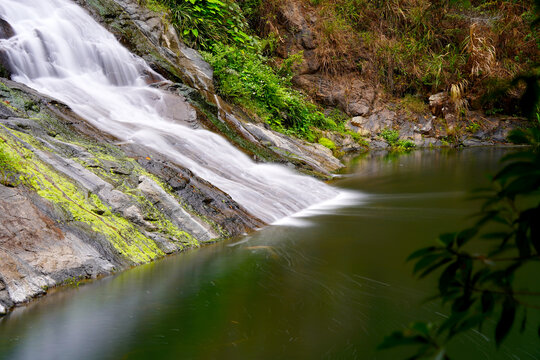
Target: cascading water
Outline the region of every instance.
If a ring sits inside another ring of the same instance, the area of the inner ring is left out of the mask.
[[[157,109],[166,108],[167,93],[147,86],[148,77],[159,78],[142,59],[136,57],[123,48],[113,36],[97,23],[81,8],[67,0],[2,0],[0,4],[0,16],[11,25],[15,33],[11,38],[0,40],[0,48],[4,52],[13,74],[13,79],[68,104],[73,110],[100,129],[126,141],[141,143],[158,151],[224,191],[254,215],[267,222],[272,222],[309,206],[337,195],[336,191],[323,183],[309,177],[299,175],[281,166],[255,163],[220,136],[204,130],[197,130],[178,123],[178,119],[188,121],[194,117],[189,106],[180,107],[173,119]]]

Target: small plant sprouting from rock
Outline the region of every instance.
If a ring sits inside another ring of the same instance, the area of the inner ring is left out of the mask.
[[[78,276],[80,277],[72,277],[65,280],[64,279],[63,285],[74,288],[78,288],[80,284],[84,281],[85,278],[82,276]]]
[[[411,140],[405,140],[399,139],[399,132],[393,129],[385,128],[380,132],[380,136],[387,142],[394,151],[406,151],[410,150],[416,146]]]
[[[475,133],[479,130],[480,130],[481,125],[475,122],[470,122],[468,126],[467,124],[466,130],[469,132],[474,134]]]

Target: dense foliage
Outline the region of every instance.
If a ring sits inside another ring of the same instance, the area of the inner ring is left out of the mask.
[[[250,46],[254,40],[248,33],[249,32],[247,24],[242,12],[235,1],[205,0],[146,0],[146,5],[153,10],[167,12],[170,16],[172,21],[177,28],[184,41],[190,46],[201,49],[210,49],[214,43],[235,43],[244,46]]]
[[[290,82],[292,75],[292,66],[302,57],[292,56],[277,68],[270,65],[271,62],[265,54],[272,49],[272,39],[262,39],[249,32],[249,27],[241,9],[235,1],[227,0],[147,0],[146,5],[155,11],[164,11],[170,15],[170,19],[188,45],[192,46],[202,51],[205,58],[212,66],[220,95],[240,106],[253,115],[258,116],[276,130],[298,136],[314,142],[318,137],[316,129],[325,129],[344,130],[342,124],[337,124],[331,119],[326,117],[315,104],[306,99],[304,95],[293,89]]]
[[[336,124],[331,120],[326,118],[315,105],[306,100],[302,94],[292,88],[290,83],[291,73],[285,65],[276,71],[267,63],[267,59],[259,53],[229,45],[218,44],[214,44],[211,52],[205,53],[205,59],[214,67],[214,74],[219,84],[219,92],[224,96],[232,100],[258,115],[274,128],[279,131],[290,132],[313,141],[315,136],[312,131],[312,127],[324,129],[336,129]]]

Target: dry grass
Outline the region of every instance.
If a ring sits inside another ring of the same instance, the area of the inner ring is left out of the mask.
[[[358,34],[346,20],[340,16],[330,7],[325,7],[320,13],[322,19],[318,21],[315,28],[318,35],[316,52],[322,69],[325,73],[335,75],[342,74],[356,70],[357,66],[356,62],[361,51],[361,40]]]
[[[466,80],[462,80],[461,82],[451,85],[450,90],[450,98],[452,103],[453,103],[456,114],[459,116],[468,108],[468,102],[466,98],[466,91],[468,83]]]
[[[530,23],[534,17],[532,0],[509,1],[501,0],[484,1],[478,0],[452,2],[439,0],[291,0],[301,4],[306,11],[316,19],[310,26],[315,35],[317,47],[315,51],[323,72],[332,76],[357,76],[352,72],[359,72],[363,81],[383,86],[389,94],[401,97],[407,94],[426,95],[442,91],[458,94],[455,104],[457,108],[478,107],[484,94],[488,91],[488,82],[495,80],[508,80],[529,69],[540,60],[539,51],[539,34],[531,31]],[[283,39],[290,35],[279,31],[279,20],[276,16],[276,4],[284,3],[279,0],[262,0],[266,32],[273,32]]]
[[[489,30],[484,29],[483,34],[480,27],[477,23],[472,23],[469,29],[469,35],[466,40],[465,43],[466,50],[468,54],[468,65],[470,68],[470,75],[473,77],[486,77],[491,75],[497,65],[496,58],[496,50],[489,37]]]

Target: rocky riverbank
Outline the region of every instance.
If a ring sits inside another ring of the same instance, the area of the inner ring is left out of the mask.
[[[8,79],[10,72],[9,65],[0,51],[0,231],[0,315],[17,305],[46,293],[48,288],[80,279],[104,275],[226,237],[237,236],[265,225],[263,221],[250,214],[227,194],[173,161],[144,146],[121,141],[93,127],[64,104]],[[382,129],[397,129],[400,139],[412,140],[417,146],[444,146],[457,132],[443,100],[433,105],[433,114],[420,115],[411,120],[402,109],[360,96],[353,104],[329,101],[336,106],[346,106],[351,117],[347,124],[349,129],[363,137],[367,143],[360,143],[351,136],[333,132],[324,133],[339,146],[334,152],[324,146],[290,137],[272,130],[266,124],[250,119],[239,109],[228,104],[215,93],[212,69],[197,52],[187,47],[180,41],[173,28],[162,15],[145,9],[135,0],[75,0],[121,41],[130,51],[146,60],[151,68],[169,80],[149,79],[150,85],[169,93],[165,106],[173,118],[176,111],[192,114],[188,119],[177,119],[187,126],[210,130],[221,134],[256,161],[279,163],[322,179],[329,179],[343,164],[336,156],[372,148],[387,148],[390,142],[381,136]],[[458,141],[464,145],[479,145],[503,142],[507,131],[517,123],[513,120],[485,118],[478,114],[478,127],[471,128]],[[8,23],[0,19],[0,38],[8,38],[14,35]],[[296,80],[300,85],[315,73],[309,70]],[[300,36],[299,44],[310,51],[310,41]]]

